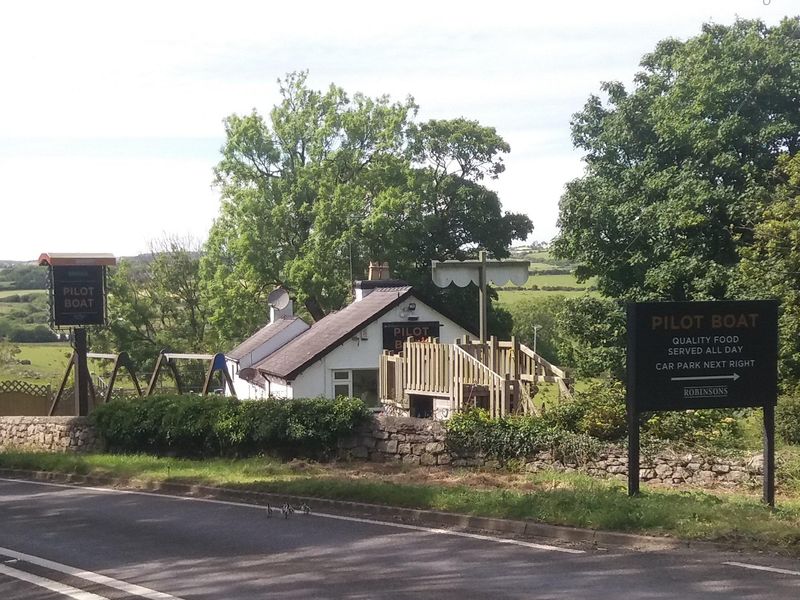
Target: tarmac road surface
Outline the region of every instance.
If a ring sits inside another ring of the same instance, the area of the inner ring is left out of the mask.
[[[295,513],[284,519],[278,509],[269,518],[264,507],[208,500],[0,479],[0,600],[77,599],[311,599],[434,598],[438,599],[509,598],[618,600],[623,599],[800,599],[800,561],[760,554],[750,555],[690,550],[639,552],[551,545],[547,540],[514,540],[324,514]]]

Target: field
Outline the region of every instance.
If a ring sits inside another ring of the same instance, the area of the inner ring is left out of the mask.
[[[598,292],[593,289],[596,284],[595,278],[579,283],[573,274],[575,266],[568,261],[554,258],[545,249],[525,252],[512,252],[512,258],[529,260],[531,275],[525,285],[523,290],[515,289],[498,289],[499,303],[503,306],[510,309],[524,299],[529,298],[538,298],[550,296],[557,296],[573,297],[587,294],[597,296]],[[553,273],[553,271],[564,271],[560,273]]]
[[[7,289],[0,289],[0,298],[1,298],[13,295],[17,295],[42,294],[46,294],[48,290],[37,289],[11,290]]]
[[[21,351],[16,357],[17,361],[30,360],[31,365],[0,365],[0,380],[22,380],[33,384],[57,386],[62,378],[72,350],[68,341],[58,343],[23,343],[17,344]]]

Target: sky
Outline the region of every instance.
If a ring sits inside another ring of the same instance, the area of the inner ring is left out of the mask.
[[[581,153],[571,146],[569,121],[604,81],[618,80],[630,87],[641,57],[667,36],[685,39],[698,33],[703,22],[730,23],[737,18],[760,18],[770,25],[800,12],[800,0],[549,1],[545,2],[357,1],[280,3],[263,1],[190,2],[137,0],[48,2],[32,0],[0,3],[0,260],[34,260],[41,252],[110,252],[123,257],[148,251],[153,241],[170,235],[202,242],[219,210],[219,194],[211,182],[224,138],[223,119],[232,113],[267,112],[278,100],[277,79],[292,71],[309,70],[309,84],[321,90],[332,82],[348,91],[403,99],[411,94],[420,106],[419,119],[465,117],[496,128],[511,146],[506,172],[489,185],[498,191],[505,210],[527,213],[536,227],[530,240],[548,241],[557,234],[558,201],[566,182],[582,174]]]

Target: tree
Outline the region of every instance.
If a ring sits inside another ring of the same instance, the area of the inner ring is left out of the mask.
[[[608,374],[618,379],[624,378],[626,345],[626,324],[625,313],[616,301],[588,296],[564,299],[556,319],[555,344],[563,364],[573,367],[578,377],[591,377]]]
[[[564,296],[558,295],[549,295],[540,298],[526,297],[512,306],[511,311],[513,318],[513,333],[521,342],[533,349],[534,345],[534,328],[536,328],[536,351],[548,361],[558,365],[562,364],[558,349],[558,330],[557,319],[565,300]]]
[[[200,352],[213,350],[207,338],[207,309],[199,270],[200,254],[195,242],[174,237],[166,237],[152,243],[150,257],[143,261],[122,260],[110,276],[108,282],[108,304],[109,326],[99,331],[92,341],[94,347],[110,351],[127,351],[137,365],[145,371],[152,368],[159,352],[163,349],[184,352]]]
[[[358,93],[351,97],[335,85],[322,92],[307,87],[307,73],[293,73],[280,82],[281,100],[266,119],[256,112],[246,116],[231,115],[226,121],[226,141],[215,175],[222,197],[220,214],[211,230],[202,267],[211,309],[210,322],[219,341],[239,340],[265,321],[267,295],[276,285],[284,286],[315,320],[347,303],[352,280],[364,272],[369,260],[389,260],[394,275],[415,284],[430,282],[430,260],[468,257],[469,248],[485,248],[495,256],[505,256],[511,240],[525,238],[533,228],[527,216],[503,214],[497,195],[480,184],[485,177],[495,177],[503,171],[502,155],[510,149],[494,129],[464,119],[413,123],[417,108],[412,99],[394,103],[386,96],[373,99]],[[424,291],[440,301],[444,294],[463,295],[464,291],[441,292],[429,284]]]
[[[643,59],[632,92],[616,81],[601,85],[607,101],[591,95],[583,110],[572,117],[572,135],[575,146],[585,151],[586,175],[569,183],[560,203],[560,234],[553,247],[557,255],[580,261],[579,278],[598,276],[598,287],[607,296],[634,299],[709,299],[729,297],[729,286],[742,250],[753,243],[753,230],[773,187],[771,175],[781,156],[794,154],[800,145],[800,18],[788,18],[771,28],[758,21],[738,20],[731,26],[704,24],[701,34],[684,42],[667,38]]]
[[[797,292],[800,288],[800,153],[780,161],[777,175],[780,181],[773,202],[765,209],[753,231],[753,244],[744,250],[734,287],[737,297],[745,299],[778,299],[780,303],[779,330],[779,369],[782,382],[786,387],[797,386],[800,382],[800,297]]]

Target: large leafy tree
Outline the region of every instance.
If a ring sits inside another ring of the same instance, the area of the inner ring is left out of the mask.
[[[394,275],[419,285],[429,281],[430,260],[467,257],[470,248],[485,248],[496,256],[505,256],[511,240],[525,238],[533,228],[528,217],[503,213],[497,195],[482,185],[482,179],[499,175],[503,170],[502,154],[510,148],[494,129],[463,119],[414,122],[417,108],[412,99],[393,103],[388,97],[370,98],[360,94],[350,96],[334,85],[323,91],[309,89],[305,73],[294,73],[280,82],[281,99],[266,119],[256,112],[245,116],[231,115],[226,121],[226,140],[215,177],[223,198],[220,213],[211,230],[202,266],[216,339],[226,342],[242,338],[264,321],[267,311],[266,297],[275,285],[286,287],[314,320],[348,302],[351,279],[361,277],[369,260],[388,260]],[[465,303],[451,300],[450,305],[463,310]],[[464,291],[452,291],[452,297],[466,297]]]
[[[776,174],[779,182],[773,201],[761,214],[753,233],[754,240],[752,245],[744,250],[734,288],[740,298],[772,298],[780,300],[780,321],[779,325],[780,347],[780,373],[783,384],[789,387],[800,384],[800,153],[782,160]]]
[[[208,340],[207,320],[208,314],[200,273],[200,252],[191,240],[183,240],[172,236],[153,242],[151,255],[140,260],[122,260],[109,277],[108,286],[108,303],[109,325],[98,333],[92,341],[93,348],[115,351],[127,351],[139,368],[145,373],[152,368],[161,349],[183,352],[217,351]]]
[[[781,156],[794,154],[800,145],[800,19],[790,18],[771,28],[758,21],[738,20],[731,26],[706,24],[699,35],[684,42],[667,38],[642,60],[632,91],[614,81],[601,86],[606,99],[591,95],[583,110],[574,116],[571,129],[575,146],[585,151],[586,175],[569,183],[560,203],[560,234],[555,243],[556,254],[580,261],[580,277],[598,276],[598,288],[608,296],[641,299],[709,299],[726,297],[742,249],[752,243],[754,227],[772,188],[771,174]]]

